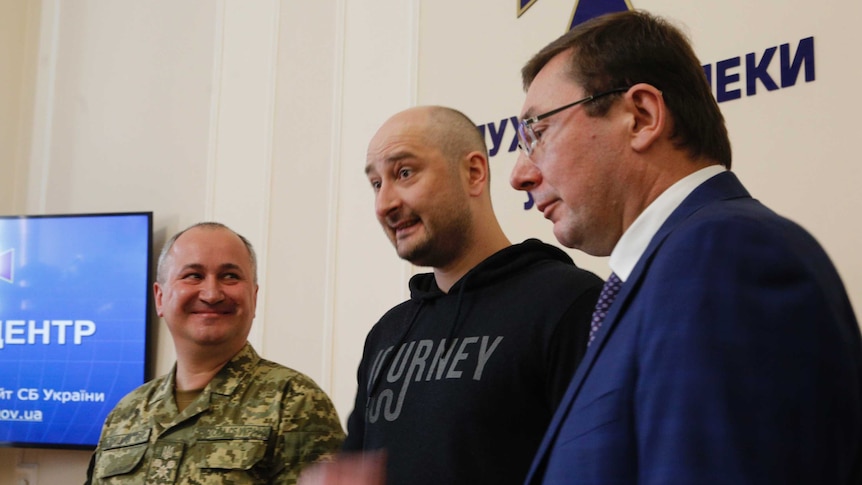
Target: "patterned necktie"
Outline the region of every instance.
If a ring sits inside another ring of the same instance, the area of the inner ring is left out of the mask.
[[[611,273],[608,279],[604,284],[594,310],[592,317],[588,343],[588,347],[593,342],[595,335],[601,326],[604,319],[609,309],[621,287],[622,282],[615,273]]]

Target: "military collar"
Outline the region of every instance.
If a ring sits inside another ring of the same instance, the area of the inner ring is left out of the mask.
[[[203,391],[223,395],[231,395],[242,382],[246,381],[248,377],[261,359],[248,341],[244,346],[213,378]]]
[[[244,381],[261,359],[248,341],[239,352],[231,358],[204,388],[204,394],[213,393],[223,395],[231,395],[240,383]],[[150,399],[150,405],[160,401],[169,401],[173,395],[177,364],[175,362],[171,370],[153,393]]]

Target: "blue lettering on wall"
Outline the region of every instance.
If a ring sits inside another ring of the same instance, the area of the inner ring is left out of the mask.
[[[789,43],[776,47],[768,47],[758,59],[756,53],[749,53],[745,55],[744,72],[740,72],[741,57],[734,57],[716,62],[714,67],[710,65],[702,66],[711,86],[715,78],[715,93],[718,103],[742,98],[742,90],[740,84],[741,76],[745,77],[745,96],[753,96],[757,94],[758,81],[769,91],[779,90],[779,85],[769,70],[773,62],[777,49],[779,53],[779,63],[778,74],[781,88],[794,86],[803,72],[805,82],[811,82],[815,80],[814,37],[807,37],[798,42],[795,54],[791,54],[791,47]]]
[[[782,88],[793,86],[797,80],[800,67],[804,62],[805,66],[805,81],[810,82],[815,80],[814,41],[813,36],[801,40],[798,45],[796,54],[793,59],[791,66],[790,61],[790,48],[789,44],[784,44],[780,46],[781,70],[781,84]]]
[[[756,94],[757,81],[759,80],[767,90],[771,91],[780,89],[767,70],[776,50],[775,46],[766,50],[758,63],[754,53],[746,54],[746,95],[751,96]]]
[[[510,121],[513,128],[517,125],[518,121],[517,117],[513,117],[500,120],[498,129],[493,121],[487,124],[489,135],[490,133],[491,141],[489,152],[490,157],[496,156],[502,144],[507,125]],[[514,143],[514,147],[517,148],[517,137],[515,136],[513,141],[509,144],[508,151],[512,152],[512,143]],[[512,129],[512,133],[516,133],[516,130]],[[482,130],[484,134],[484,126]]]
[[[740,63],[740,57],[733,58],[720,61],[716,64],[716,75],[717,79],[716,94],[716,98],[719,103],[740,98],[742,92],[738,89],[729,89],[730,86],[739,82],[740,76],[738,72],[734,72],[735,68],[739,67]]]

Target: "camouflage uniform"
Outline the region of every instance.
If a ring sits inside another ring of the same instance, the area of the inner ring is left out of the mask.
[[[337,450],[345,437],[335,409],[326,394],[309,378],[300,373],[260,357],[248,343],[247,345],[223,367],[194,402],[178,415],[173,389],[176,367],[168,374],[143,385],[122,399],[106,419],[99,444],[92,457],[87,484],[181,484],[185,485],[294,484],[303,466]]]

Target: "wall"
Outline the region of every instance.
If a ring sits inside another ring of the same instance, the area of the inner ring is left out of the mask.
[[[36,69],[39,27],[39,2],[20,2],[13,0],[0,0],[0,167],[4,176],[0,176],[0,206],[9,210],[23,209],[15,203],[24,196],[23,183],[26,179],[29,141],[29,132],[28,128],[32,121],[32,109],[34,90],[34,78]]]
[[[0,164],[9,177],[0,177],[0,214],[153,211],[156,249],[174,232],[200,219],[219,219],[251,238],[261,259],[259,306],[251,340],[264,356],[306,372],[330,393],[344,421],[352,407],[356,370],[366,332],[384,311],[407,296],[406,278],[420,270],[398,260],[374,219],[372,196],[363,172],[366,144],[380,123],[392,113],[415,104],[449,104],[462,110],[482,125],[516,116],[523,98],[517,71],[530,54],[565,30],[575,2],[542,0],[518,18],[514,2],[438,0],[319,0],[315,2],[261,1],[0,0]],[[853,187],[862,174],[855,152],[852,114],[861,102],[852,95],[862,76],[862,67],[851,62],[862,33],[852,25],[862,8],[849,0],[826,0],[815,6],[803,1],[727,2],[707,6],[674,0],[633,1],[634,6],[666,14],[685,24],[703,63],[712,63],[781,45],[814,35],[817,80],[722,103],[735,151],[735,168],[754,195],[809,228],[833,256],[857,308],[862,304],[862,259],[858,255],[862,196]],[[492,192],[502,222],[513,241],[536,235],[552,243],[551,226],[534,211],[523,211],[524,195],[509,189],[507,179],[515,156],[505,148],[492,158]],[[0,485],[10,484],[15,462],[37,463],[41,484],[61,485],[82,482],[90,452],[0,449]],[[152,371],[163,374],[171,367],[175,352],[160,321]],[[578,263],[605,276],[606,261],[571,252]]]

